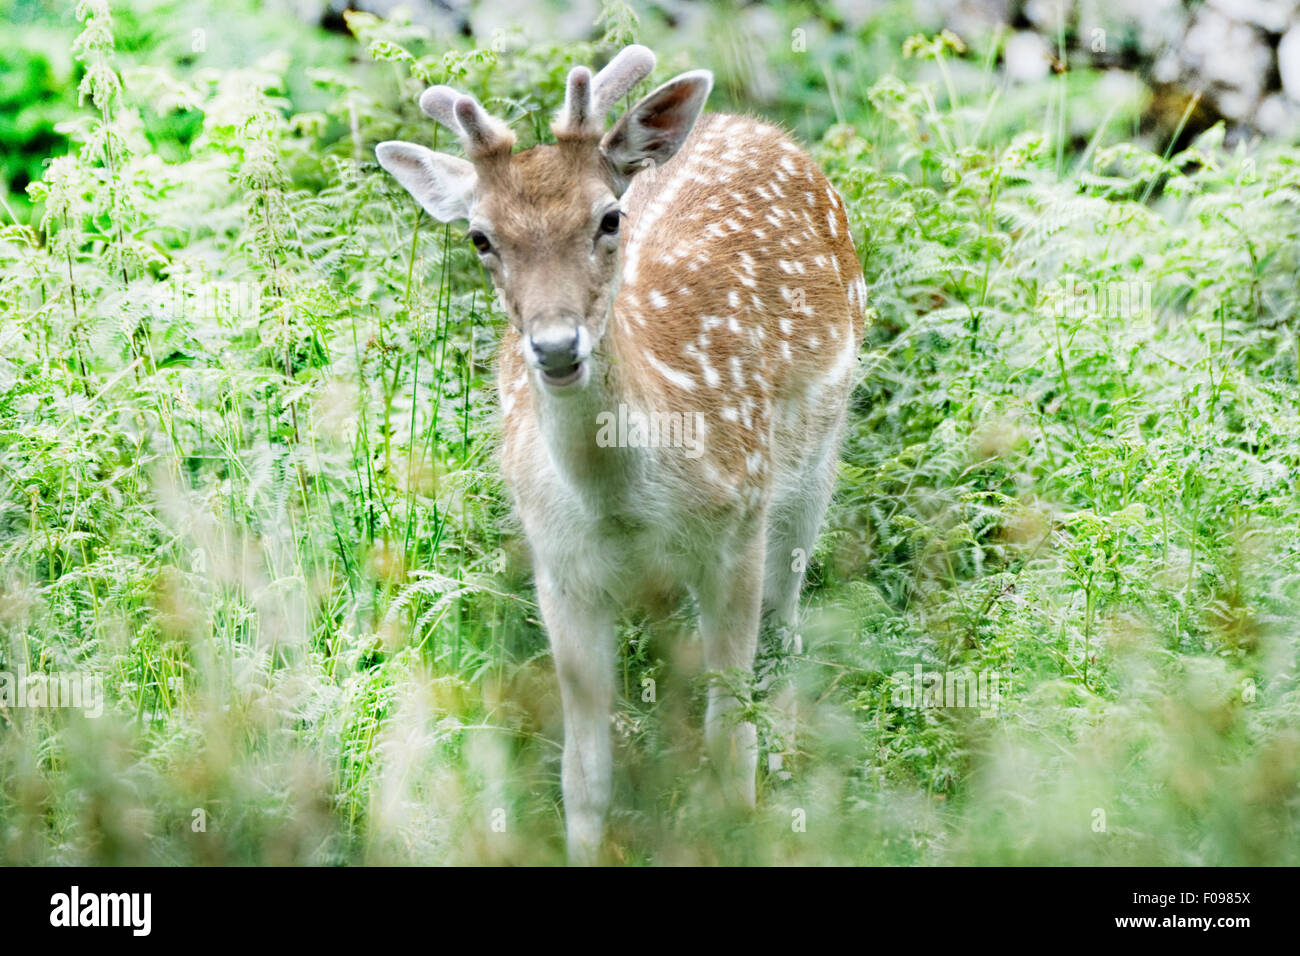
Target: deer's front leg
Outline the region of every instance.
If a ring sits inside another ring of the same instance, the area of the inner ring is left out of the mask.
[[[760,620],[764,562],[762,523],[758,522],[759,527],[742,539],[742,546],[698,589],[696,596],[700,606],[700,624],[706,667],[709,671],[740,672],[746,680],[753,671]],[[709,688],[705,725],[706,741],[725,796],[735,805],[751,808],[755,802],[757,758],[757,733],[753,722],[738,720],[734,712],[741,702],[716,678]]]
[[[562,777],[568,856],[571,863],[589,864],[596,863],[611,792],[611,720],[615,682],[614,663],[614,616],[611,609],[591,601],[581,599],[547,576],[538,575],[539,602],[552,649],[561,695],[564,725]]]

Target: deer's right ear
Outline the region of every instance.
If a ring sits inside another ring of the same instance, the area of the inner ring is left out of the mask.
[[[433,151],[420,145],[397,141],[385,141],[376,146],[376,155],[379,163],[401,183],[430,215],[443,223],[467,218],[477,178],[473,164],[465,160]]]

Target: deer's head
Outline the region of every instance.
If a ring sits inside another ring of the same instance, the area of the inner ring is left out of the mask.
[[[410,143],[389,141],[376,146],[377,158],[437,221],[468,220],[468,236],[491,276],[512,325],[519,331],[524,357],[546,387],[558,390],[583,387],[590,376],[589,357],[604,335],[621,277],[620,238],[623,215],[620,200],[636,172],[667,162],[685,142],[712,87],[712,74],[702,70],[681,74],[642,98],[606,133],[605,117],[614,104],[652,71],[656,60],[649,49],[635,44],[624,49],[594,77],[586,67],[575,67],[568,76],[565,103],[551,127],[557,142],[514,153],[515,135],[472,97],[439,85],[426,90],[419,100],[422,110],[458,135],[468,158],[462,159]]]

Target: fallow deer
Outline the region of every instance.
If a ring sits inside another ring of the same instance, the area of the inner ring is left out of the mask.
[[[692,595],[698,608],[705,666],[711,671],[752,671],[761,623],[793,627],[803,576],[802,555],[810,554],[830,497],[858,350],[866,292],[843,201],[810,157],[778,128],[745,116],[700,113],[713,84],[708,70],[683,73],[642,98],[606,133],[604,120],[613,106],[655,68],[652,51],[638,44],[624,49],[597,75],[580,66],[568,74],[565,101],[552,126],[555,142],[514,153],[515,135],[471,97],[437,85],[420,96],[421,109],[460,136],[465,160],[402,141],[378,144],[377,160],[439,221],[463,220],[509,320],[499,355],[499,393],[503,417],[502,466],[532,553],[539,602],[558,676],[564,720],[562,779],[569,859],[589,863],[598,855],[611,788],[611,715],[615,690],[615,627],[622,609],[666,592]],[[729,716],[739,701],[717,680],[708,695],[704,738],[724,791],[739,806],[755,803],[756,726]],[[640,422],[683,416],[704,429],[693,451],[678,442],[611,441],[601,422],[630,409]]]

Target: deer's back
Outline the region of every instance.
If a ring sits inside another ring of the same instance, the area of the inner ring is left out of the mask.
[[[721,490],[758,490],[797,473],[803,460],[839,427],[851,382],[865,301],[865,289],[843,202],[810,157],[777,127],[742,115],[703,115],[681,152],[662,168],[638,175],[624,200],[629,219],[624,248],[623,285],[615,307],[616,338],[623,360],[637,366],[646,406],[703,413],[708,433],[705,471],[716,470]]]

